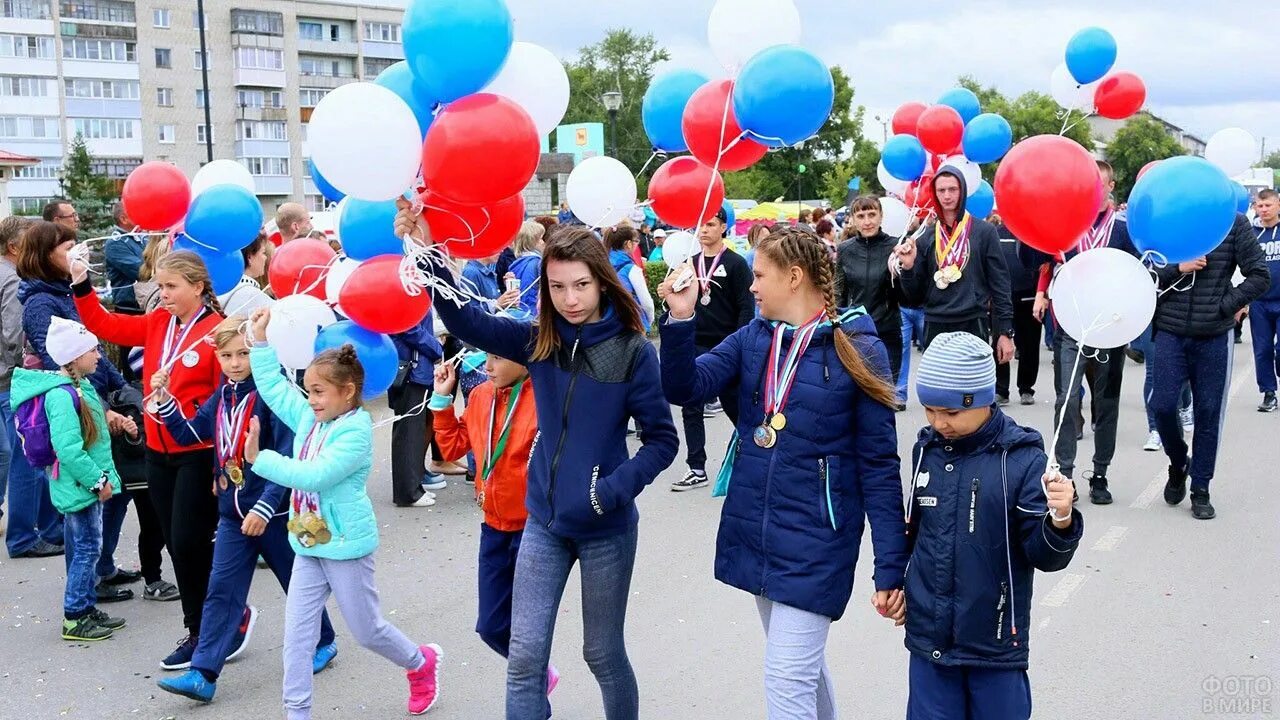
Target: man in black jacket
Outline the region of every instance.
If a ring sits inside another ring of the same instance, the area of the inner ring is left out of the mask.
[[[882,209],[878,197],[862,196],[852,202],[849,211],[855,226],[855,235],[839,245],[837,252],[837,303],[840,308],[862,306],[873,320],[880,338],[888,351],[891,374],[890,381],[896,383],[902,362],[902,340],[900,306],[900,289],[896,287],[888,268],[888,262],[898,240],[882,231]]]
[[[708,352],[730,335],[751,321],[754,317],[755,301],[750,289],[753,282],[752,273],[744,259],[725,245],[724,238],[727,227],[727,213],[722,209],[699,228],[698,237],[702,251],[690,258],[698,286],[699,300],[695,316],[696,327],[695,338],[697,355]],[[671,490],[679,492],[707,485],[705,440],[704,405],[682,407],[688,470],[682,479],[672,483]],[[732,426],[736,427],[738,418],[738,386],[726,387],[720,398],[721,407]]]
[[[1229,390],[1233,350],[1232,331],[1237,317],[1270,287],[1270,276],[1261,247],[1246,217],[1240,214],[1223,242],[1205,257],[1156,270],[1161,294],[1154,317],[1154,357],[1148,353],[1147,362],[1154,362],[1154,383],[1150,401],[1164,449],[1170,461],[1164,497],[1169,505],[1177,505],[1186,497],[1188,476],[1191,481],[1192,512],[1196,519],[1212,519],[1215,515],[1208,488],[1214,472],[1226,397]],[[1195,420],[1191,457],[1177,414],[1182,385],[1190,380]],[[1238,266],[1245,279],[1240,285],[1232,288],[1232,276]]]
[[[1019,256],[1020,243],[1006,226],[993,217],[1010,277],[1011,301],[1013,308],[1014,341],[1017,352],[1018,367],[1016,381],[1021,405],[1033,405],[1035,401],[1035,389],[1039,373],[1041,326],[1034,313],[1034,304],[1037,288],[1039,266],[1025,266]],[[1012,362],[997,366],[996,392],[998,405],[1008,405],[1011,395],[1011,374]]]
[[[1013,357],[1013,319],[1009,275],[994,226],[970,216],[965,209],[967,186],[963,175],[955,167],[943,166],[933,179],[933,190],[938,211],[937,222],[926,228],[916,243],[900,244],[896,251],[900,259],[902,288],[909,305],[921,305],[925,312],[925,348],[936,335],[948,332],[968,332],[989,341],[988,305],[993,306],[990,314],[995,326],[997,363],[1006,363]]]

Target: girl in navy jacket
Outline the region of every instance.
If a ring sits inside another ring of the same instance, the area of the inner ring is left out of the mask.
[[[663,388],[673,405],[698,405],[737,385],[741,408],[731,459],[732,472],[718,532],[715,571],[718,580],[754,594],[766,634],[765,685],[769,719],[834,719],[834,689],[823,657],[829,624],[842,616],[849,600],[864,526],[870,520],[874,553],[874,605],[883,614],[900,620],[906,548],[895,424],[895,399],[886,352],[870,318],[860,309],[839,315],[834,302],[833,268],[825,244],[809,231],[790,229],[774,232],[757,245],[752,289],[762,314],[707,353],[695,358],[695,285],[674,292],[672,277],[659,289],[671,312],[661,324]]]
[[[529,465],[526,504],[530,516],[524,532],[515,575],[507,691],[507,718],[522,720],[548,715],[547,674],[554,625],[565,584],[575,562],[581,563],[586,661],[602,687],[606,719],[627,720],[639,717],[638,687],[624,647],[624,621],[636,548],[638,516],[634,498],[673,461],[679,444],[669,407],[661,393],[657,354],[644,336],[638,308],[617,277],[599,240],[586,227],[560,228],[546,244],[539,282],[540,308],[537,324],[487,314],[473,302],[461,305],[438,296],[434,306],[451,333],[464,342],[528,367],[535,394],[538,426]],[[405,201],[396,220],[396,234],[428,238],[428,229]],[[626,444],[626,426],[633,417],[639,422],[641,448],[631,457]],[[422,269],[451,284],[456,282],[449,272],[425,262]]]

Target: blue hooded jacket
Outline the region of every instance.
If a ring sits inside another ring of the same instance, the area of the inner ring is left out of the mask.
[[[520,282],[521,293],[519,307],[533,317],[537,316],[537,309],[540,292],[539,287],[542,259],[541,255],[536,253],[529,253],[519,257],[512,263],[510,271]]]
[[[175,440],[186,447],[214,440],[218,406],[223,404],[232,407],[250,394],[257,392],[254,380],[251,376],[238,383],[225,380],[216,393],[202,404],[191,419],[184,418],[178,404],[171,398],[160,407],[159,414]],[[244,483],[239,489],[230,483],[225,491],[219,490],[219,511],[223,517],[241,521],[248,512],[255,512],[268,522],[275,515],[287,512],[288,489],[267,480],[254,473],[248,463],[242,463]],[[292,455],[294,435],[291,429],[273,414],[264,399],[257,397],[252,413],[260,423],[259,447],[272,449],[287,457]],[[222,467],[220,463],[214,471],[221,478]]]
[[[488,315],[473,302],[462,306],[437,296],[435,307],[450,332],[465,343],[528,367],[535,394],[539,430],[530,457],[526,503],[532,521],[541,523],[556,535],[577,539],[593,539],[623,533],[638,524],[635,497],[676,459],[678,438],[669,407],[661,393],[657,353],[642,335],[627,330],[609,307],[599,322],[574,326],[557,315],[554,323],[561,345],[547,360],[530,361],[538,329],[524,320]],[[640,428],[640,449],[630,458],[626,438],[627,423],[634,417]],[[451,283],[451,278],[442,273],[436,277]]]
[[[415,384],[430,387],[434,384],[434,364],[443,357],[443,348],[433,332],[434,319],[432,313],[428,313],[421,323],[407,331],[391,336],[401,362],[410,362],[408,381]]]
[[[1083,517],[1077,509],[1072,511],[1073,524],[1065,530],[1056,529],[1049,518],[1042,478],[1048,464],[1041,435],[1033,429],[1021,427],[996,407],[990,420],[972,436],[949,441],[929,428],[923,429],[913,450],[912,496],[908,504],[908,537],[913,546],[906,582],[906,647],[917,656],[941,665],[1015,670],[1027,668],[1034,570],[1053,572],[1067,567],[1083,533]]]
[[[850,598],[865,522],[871,522],[876,590],[902,588],[907,553],[894,410],[876,401],[859,387],[841,364],[834,346],[834,328],[829,322],[820,325],[802,359],[784,413],[788,423],[772,449],[761,448],[752,441],[753,430],[764,422],[764,382],[774,323],[756,318],[705,354],[695,357],[695,322],[660,321],[663,385],[668,401],[680,405],[700,405],[737,385],[741,409],[737,429],[740,440],[717,537],[716,578],[729,585],[808,612],[840,619]],[[844,314],[839,331],[846,332],[872,370],[885,377],[890,373],[887,354],[870,317],[859,311]]]
[[[45,370],[58,370],[59,367],[47,353],[45,343],[51,318],[55,316],[77,322],[81,322],[73,297],[69,281],[50,282],[41,280],[25,280],[20,283],[17,295],[18,300],[23,306],[23,328],[29,344],[41,360]],[[125,386],[126,382],[114,364],[107,360],[104,354],[95,371],[87,377],[104,402],[104,406],[110,407],[105,401],[111,393]]]

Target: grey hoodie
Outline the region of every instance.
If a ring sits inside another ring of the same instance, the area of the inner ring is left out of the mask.
[[[22,366],[25,340],[23,329],[23,309],[18,297],[19,278],[14,263],[6,257],[0,257],[0,392],[9,393],[14,368]]]

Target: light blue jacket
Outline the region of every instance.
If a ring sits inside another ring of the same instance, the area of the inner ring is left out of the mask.
[[[316,421],[313,411],[301,393],[282,373],[275,351],[268,347],[255,347],[250,352],[253,375],[259,394],[275,415],[294,431],[294,459],[268,449],[261,450],[251,467],[254,473],[280,485],[297,490],[316,493],[319,498],[320,513],[332,535],[330,542],[305,549],[291,533],[289,542],[297,554],[335,560],[357,559],[373,553],[379,544],[376,518],[365,487],[372,465],[372,418],[362,409],[334,421],[318,454],[306,460],[296,459]],[[290,516],[295,513],[290,502]]]

